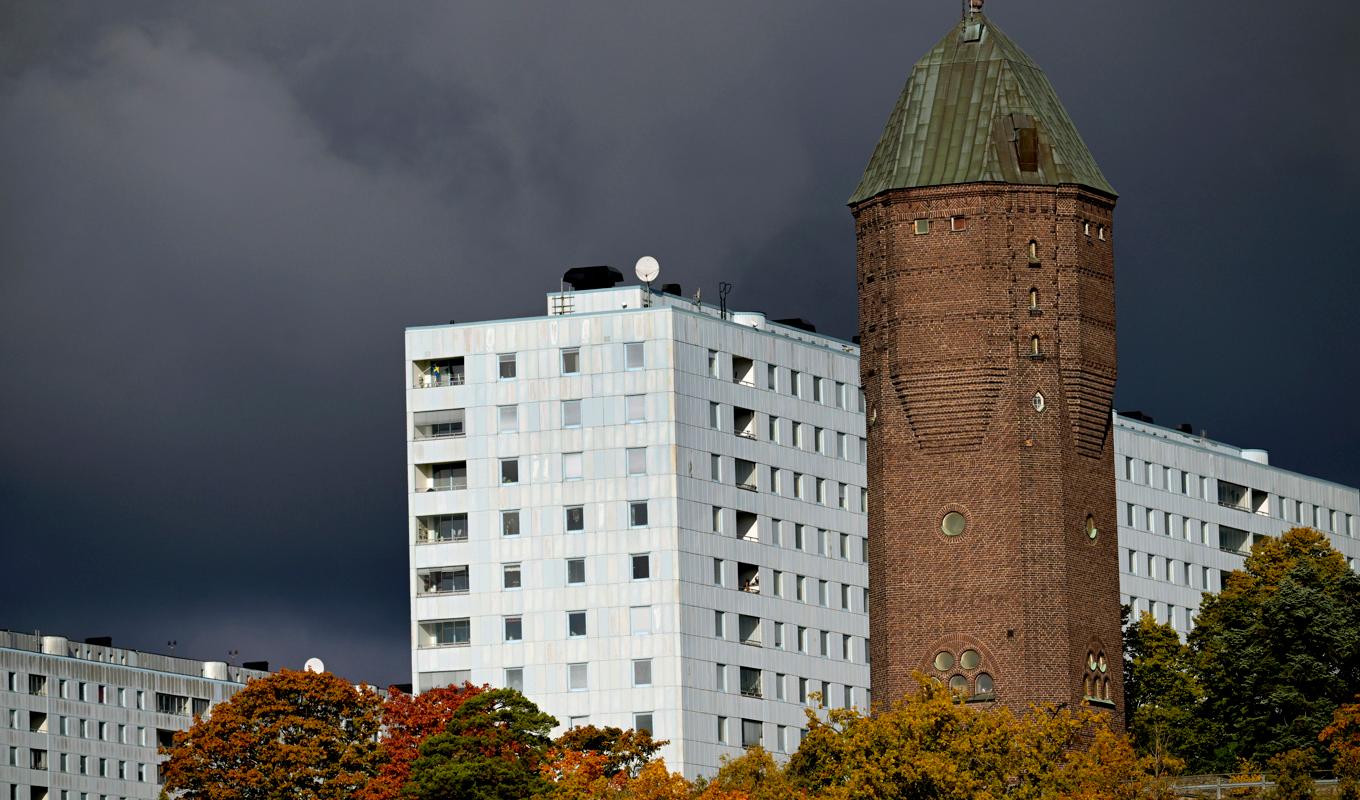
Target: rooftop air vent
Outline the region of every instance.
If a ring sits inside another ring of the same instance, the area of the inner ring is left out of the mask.
[[[576,267],[567,270],[563,276],[563,281],[576,290],[586,290],[612,288],[623,280],[623,276],[620,271],[615,268],[605,265],[600,266]]]
[[[812,333],[816,333],[816,328],[814,324],[802,318],[775,319],[775,323]]]

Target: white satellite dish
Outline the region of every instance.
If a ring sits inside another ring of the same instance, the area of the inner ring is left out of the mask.
[[[325,665],[321,659],[313,657],[308,659],[304,665],[304,671],[315,673],[325,673]]]
[[[638,279],[646,283],[650,283],[658,277],[660,268],[659,262],[656,258],[649,256],[643,256],[636,262],[635,273]]]

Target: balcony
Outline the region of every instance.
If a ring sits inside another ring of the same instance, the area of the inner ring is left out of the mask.
[[[465,437],[465,409],[449,409],[445,410],[413,413],[413,439],[418,440],[457,438]]]
[[[756,424],[756,413],[750,409],[733,406],[733,431],[737,436],[748,439],[757,439]]]
[[[760,594],[761,590],[760,586],[759,569],[758,565],[741,562],[738,565],[737,580],[738,579],[737,585],[740,591],[753,594]]]
[[[414,362],[411,366],[414,367],[414,380],[410,386],[414,389],[432,389],[438,386],[462,386],[466,375],[463,369],[463,360],[461,356],[457,358],[440,358]]]
[[[418,572],[419,595],[457,594],[467,594],[469,590],[469,571],[466,565],[432,570],[422,570]]]
[[[1244,556],[1249,555],[1254,539],[1250,532],[1235,528],[1219,525],[1219,544],[1220,550]]]
[[[417,543],[424,544],[452,542],[466,542],[468,538],[468,519],[466,513],[421,517],[417,519],[418,525],[416,539]]]
[[[758,522],[758,516],[752,512],[740,511],[736,511],[736,537],[744,541],[756,542],[760,541]]]
[[[737,458],[734,462],[734,481],[737,488],[753,492],[758,491],[758,472],[756,463],[748,460]]]
[[[426,492],[456,490],[463,490],[467,488],[467,470],[465,461],[457,461],[417,465],[416,492]]]
[[[733,382],[740,385],[751,387],[755,387],[755,365],[753,360],[749,358],[733,355],[732,360]]]
[[[745,667],[740,667],[740,694],[745,697],[760,698],[763,696],[761,683],[761,670],[755,668]]]
[[[744,614],[739,616],[739,623],[738,627],[739,641],[743,644],[758,647],[762,646],[761,621],[759,617]]]

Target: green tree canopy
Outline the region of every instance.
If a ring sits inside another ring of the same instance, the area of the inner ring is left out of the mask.
[[[1194,667],[1205,693],[1202,716],[1215,730],[1218,743],[1209,761],[1220,770],[1228,770],[1241,758],[1263,763],[1283,752],[1296,749],[1309,750],[1321,762],[1330,763],[1329,753],[1318,743],[1318,735],[1331,720],[1336,708],[1360,690],[1360,581],[1321,533],[1298,527],[1277,538],[1263,538],[1255,544],[1243,570],[1227,574],[1220,594],[1204,596],[1195,628],[1189,637]]]
[[[1157,622],[1152,615],[1145,612],[1138,621],[1125,630],[1124,639],[1127,667],[1125,671],[1125,696],[1128,712],[1128,731],[1139,754],[1150,757],[1172,770],[1187,765],[1193,773],[1210,767],[1208,755],[1213,750],[1207,724],[1200,718],[1204,696],[1201,685],[1192,673],[1192,652],[1170,625]]]
[[[412,765],[410,782],[404,792],[420,800],[519,800],[548,793],[552,786],[542,775],[540,769],[543,758],[551,743],[548,733],[558,722],[517,691],[510,689],[492,689],[465,699],[451,716],[444,732],[430,737],[419,746],[420,755]]]

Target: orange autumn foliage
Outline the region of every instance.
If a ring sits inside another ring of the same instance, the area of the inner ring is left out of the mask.
[[[382,762],[377,776],[355,794],[356,800],[397,800],[402,797],[402,788],[410,779],[412,764],[418,756],[421,742],[433,735],[444,731],[452,715],[466,700],[483,692],[484,688],[466,683],[460,686],[450,686],[428,690],[413,696],[392,687],[384,704],[383,717],[384,733],[380,746]]]

